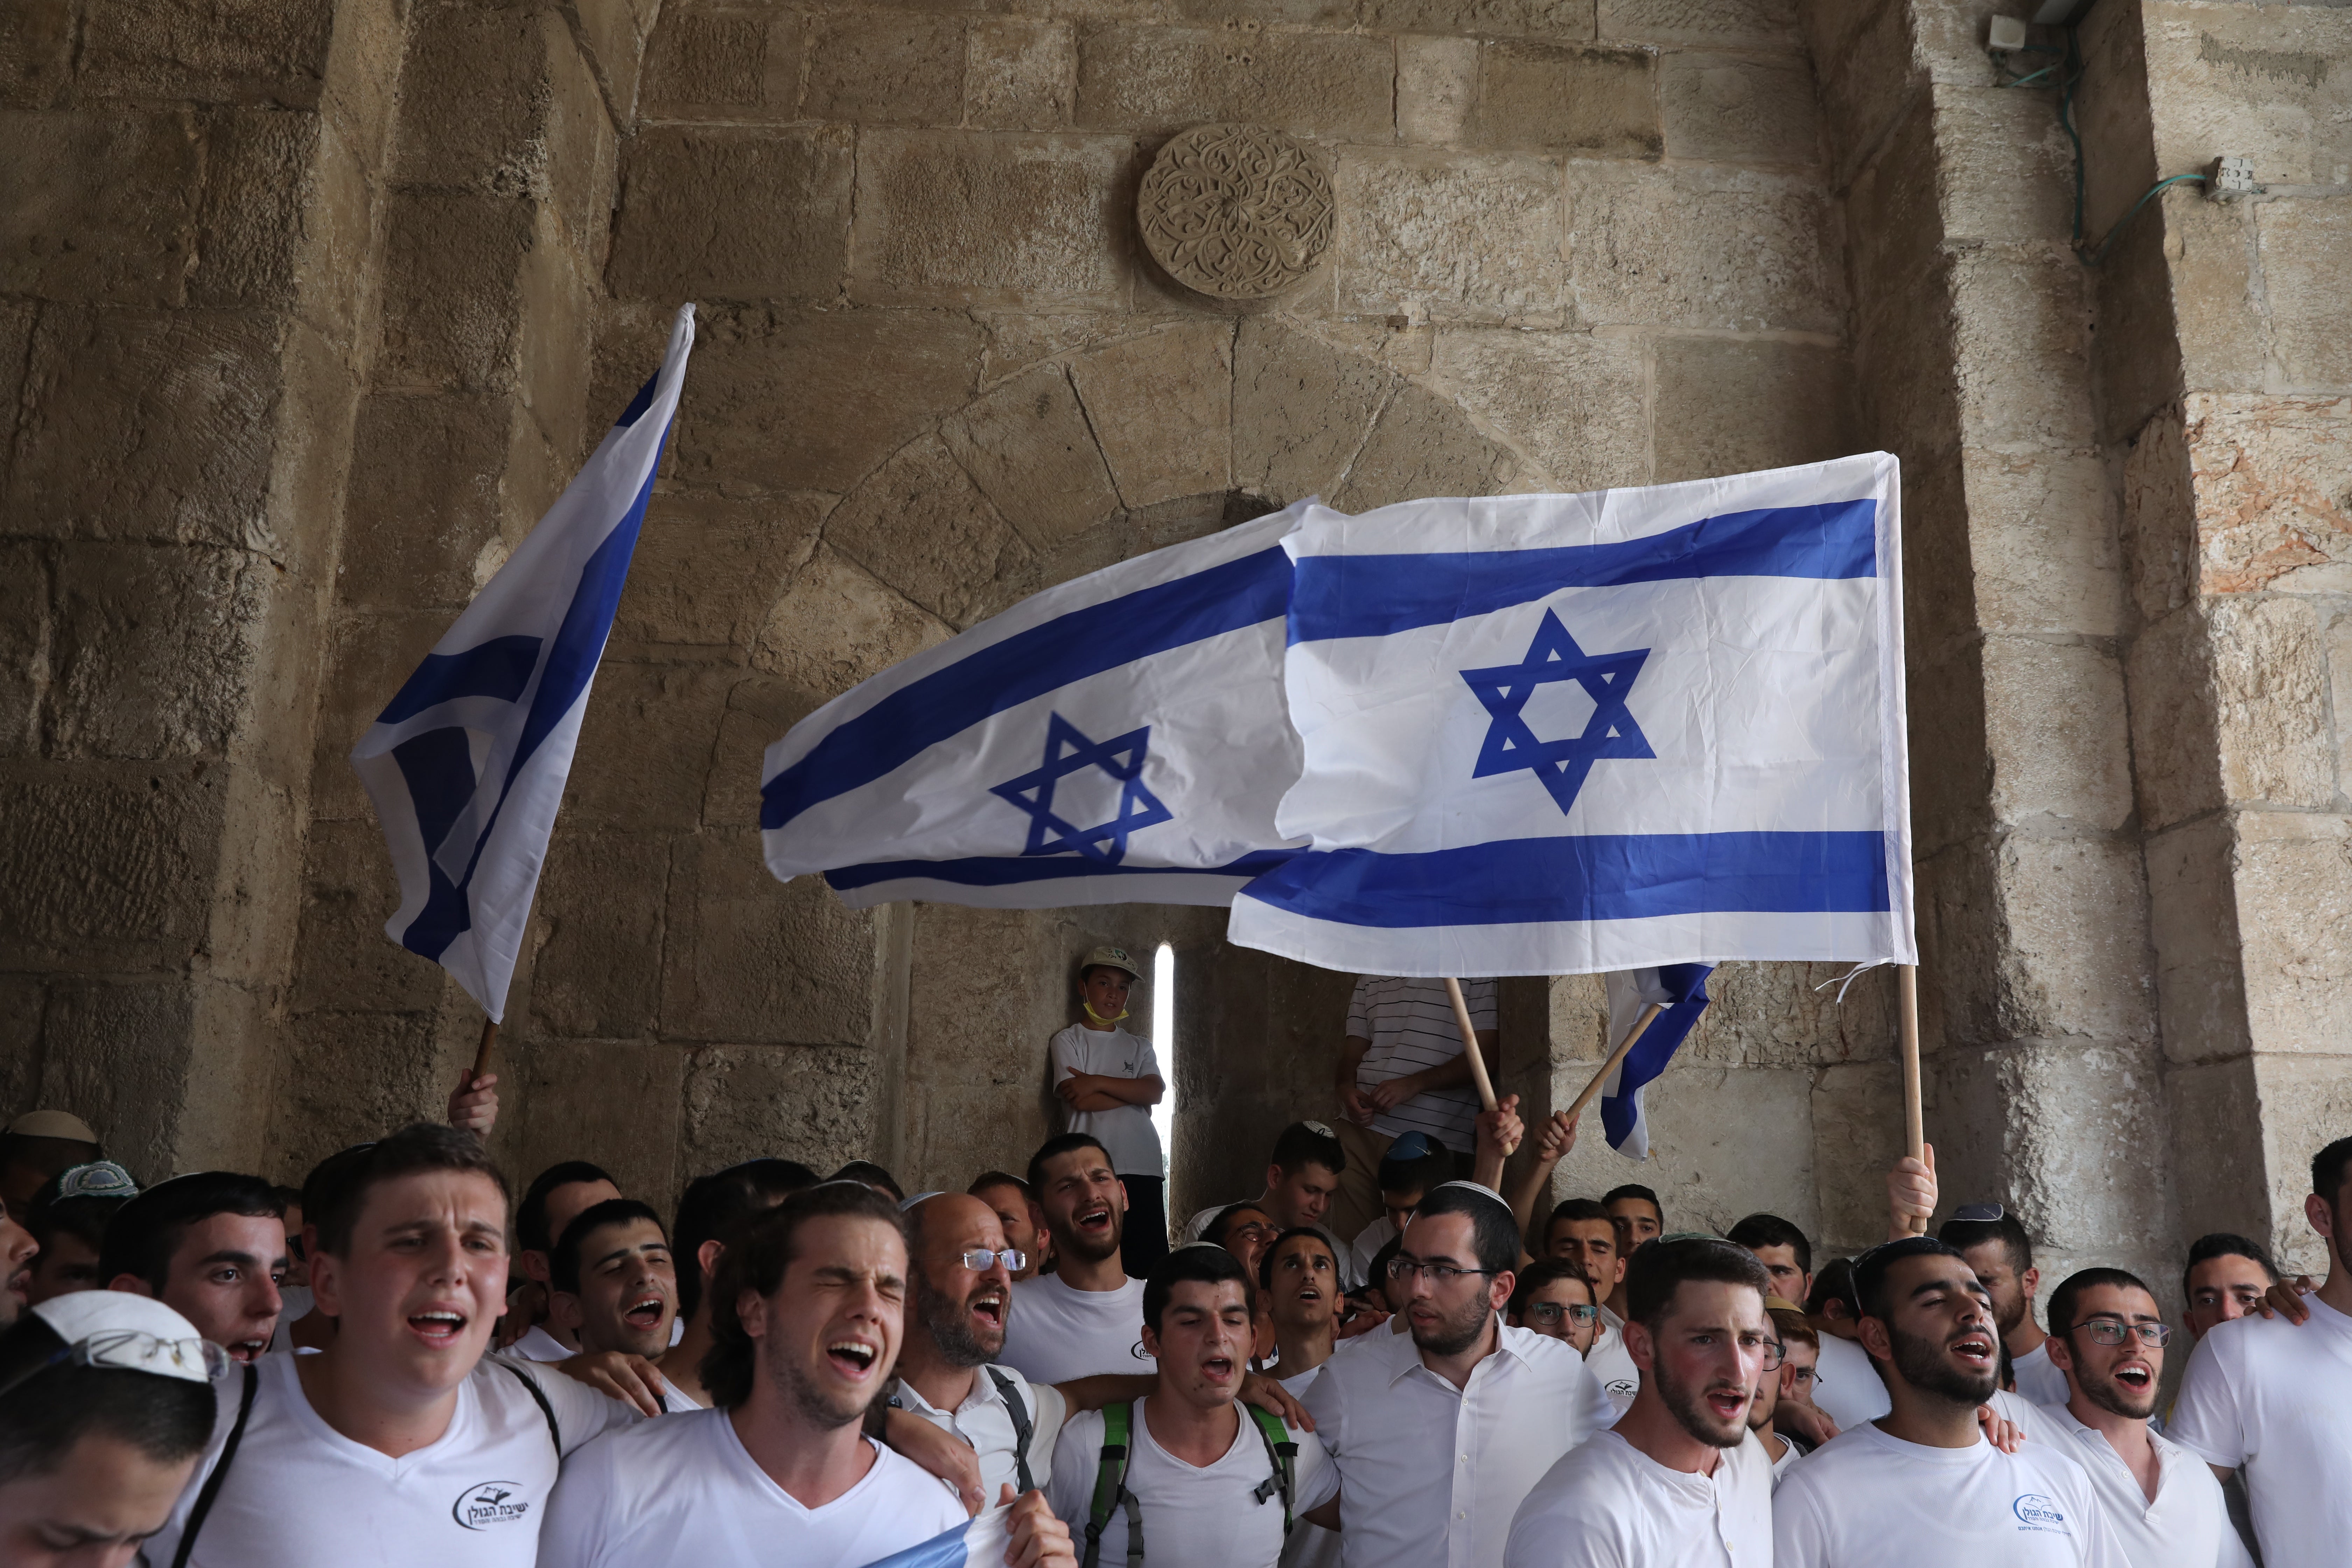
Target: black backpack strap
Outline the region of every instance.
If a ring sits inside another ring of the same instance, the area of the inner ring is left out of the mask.
[[[1034,1423],[1013,1380],[995,1365],[988,1363],[984,1369],[1008,1410],[1016,1436],[1016,1459],[1019,1492],[1024,1495],[1036,1489],[1029,1459],[1034,1433]]]
[[[530,1375],[510,1362],[501,1361],[498,1363],[521,1382],[541,1411],[560,1461],[564,1452],[560,1424],[551,1405],[543,1391]]]
[[[254,1363],[245,1363],[243,1385],[238,1413],[223,1447],[222,1454],[194,1503],[173,1560],[172,1568],[185,1568],[202,1526],[215,1501],[246,1431],[257,1391],[257,1372]]]

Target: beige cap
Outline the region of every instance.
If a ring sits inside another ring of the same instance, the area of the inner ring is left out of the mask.
[[[1081,973],[1097,965],[1114,967],[1129,973],[1131,979],[1139,979],[1141,973],[1135,962],[1124,949],[1114,946],[1103,946],[1090,951],[1081,966]]]
[[[40,1110],[21,1116],[7,1127],[6,1133],[15,1136],[67,1140],[96,1144],[100,1142],[98,1135],[87,1123],[70,1113],[53,1110]]]

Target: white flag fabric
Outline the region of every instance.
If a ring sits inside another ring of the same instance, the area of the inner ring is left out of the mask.
[[[1728,479],[1581,494],[1414,501],[1349,518],[1314,507],[1285,542],[1296,563],[1285,682],[1306,765],[1276,814],[1276,831],[1312,846],[1254,883],[1234,901],[1230,940],[1332,969],[1417,977],[1593,973],[1726,959],[1914,961],[1902,652],[1897,463],[1873,454]]]
[[[1299,751],[1281,695],[1282,650],[1293,565],[1279,542],[1311,502],[1125,562],[1050,589],[853,688],[794,726],[765,753],[761,818],[766,863],[780,879],[819,871],[851,908],[908,898],[1002,909],[1129,901],[1224,906],[1238,888],[1292,852],[1274,829],[1275,806],[1297,775]]]
[[[396,942],[442,965],[493,1018],[499,1020],[596,668],[609,632],[680,392],[694,334],[693,307],[677,310],[663,362],[560,498],[438,642],[350,753],[377,812],[402,886],[402,904],[384,929]]]

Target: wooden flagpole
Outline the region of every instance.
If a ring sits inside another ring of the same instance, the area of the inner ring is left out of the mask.
[[[1495,1110],[1497,1102],[1491,1079],[1475,1038],[1475,1033],[1458,979],[1449,977],[1444,982],[1465,1047],[1465,1053],[1484,1109],[1489,1111]]]
[[[1610,1074],[1617,1069],[1662,1010],[1662,1004],[1649,1003],[1637,1020],[1636,1025],[1594,1075],[1565,1113],[1571,1124],[1600,1092]]]
[[[467,1081],[468,1088],[488,1072],[499,1028],[497,1020],[486,1017],[471,1074]]]
[[[1897,965],[1899,1028],[1905,1103],[1906,1153],[1914,1160],[1923,1160],[1925,1150],[1916,965]],[[1924,1217],[1912,1216],[1909,1223],[1915,1234],[1925,1234],[1927,1223]]]

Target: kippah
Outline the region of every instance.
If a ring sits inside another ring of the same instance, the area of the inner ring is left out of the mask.
[[[1700,1240],[1722,1242],[1724,1238],[1711,1232],[1692,1230],[1671,1233],[1654,1238],[1661,1244]]]
[[[1332,1129],[1326,1124],[1317,1121],[1309,1121],[1300,1123],[1306,1130],[1318,1136],[1328,1138],[1337,1138]]]
[[[946,1194],[944,1190],[929,1190],[913,1194],[901,1201],[898,1206],[900,1213],[906,1213],[929,1198]]]
[[[1465,1189],[1490,1199],[1513,1215],[1516,1223],[1516,1215],[1507,1201],[1493,1189],[1475,1182],[1465,1179],[1454,1179],[1441,1184],[1433,1191],[1442,1191],[1451,1188]]]

